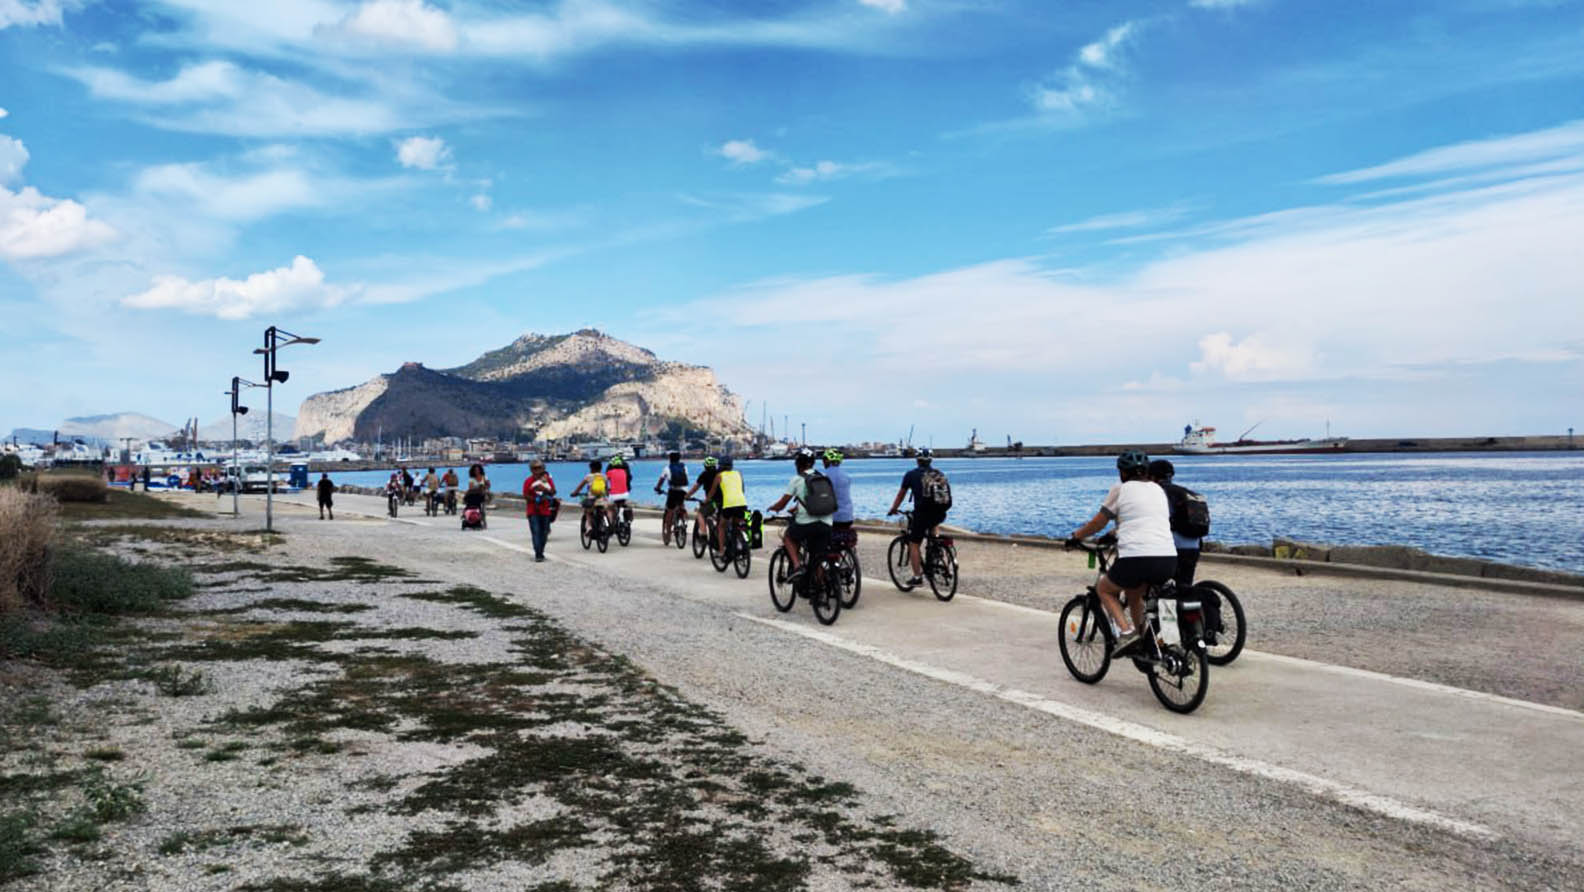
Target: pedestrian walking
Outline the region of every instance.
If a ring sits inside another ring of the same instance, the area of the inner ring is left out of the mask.
[[[317,498],[320,515],[320,519],[325,519],[328,511],[329,520],[333,520],[333,494],[336,489],[327,472],[322,472],[321,478],[317,485]]]
[[[556,512],[556,489],[543,461],[535,460],[530,465],[531,475],[524,482],[523,493],[534,553],[534,562],[543,562],[545,548],[551,524]]]

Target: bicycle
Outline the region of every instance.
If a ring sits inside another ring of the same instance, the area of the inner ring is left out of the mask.
[[[768,574],[769,589],[772,602],[778,612],[790,612],[799,596],[808,600],[816,618],[822,625],[831,625],[836,621],[844,604],[844,593],[842,573],[842,552],[833,545],[825,549],[825,554],[816,561],[805,552],[803,572],[794,579],[790,577],[790,557],[783,543],[771,555]]]
[[[959,578],[954,540],[950,537],[937,536],[932,530],[927,534],[921,557],[923,573],[937,599],[944,602],[950,601],[957,591]],[[902,511],[901,532],[892,541],[888,549],[888,568],[891,579],[899,591],[910,592],[917,586],[909,582],[912,571],[908,545],[907,533],[914,515],[914,511]]]
[[[735,572],[739,578],[747,578],[751,569],[751,549],[746,526],[741,519],[733,517],[726,530],[725,549],[717,548],[714,535],[709,540],[709,550],[712,564],[717,572],[724,572],[728,565],[735,565]]]
[[[395,491],[389,491],[387,494],[388,508],[388,515],[392,518],[397,517],[401,498],[399,493]]]
[[[840,555],[839,575],[843,593],[841,606],[845,609],[852,609],[859,599],[862,584],[861,567],[856,547],[857,543],[857,530],[850,528],[834,529],[831,536],[831,549]]]
[[[716,539],[716,521],[714,513],[705,517],[702,526],[696,516],[692,527],[691,540],[692,551],[696,559],[701,559]],[[702,504],[702,499],[690,499],[689,501]]]
[[[620,545],[624,547],[629,546],[632,536],[632,524],[633,512],[630,506],[623,502],[618,507],[612,530]]]
[[[447,515],[453,515],[457,513],[457,494],[455,488],[447,488],[444,493],[444,513]]]
[[[580,524],[580,543],[586,551],[595,545],[602,554],[607,551],[612,532],[606,516],[605,506],[595,505],[592,511],[585,512]]]
[[[671,521],[669,538],[674,547],[680,550],[687,547],[688,530],[687,519],[688,512],[684,501],[683,505],[671,510]]]
[[[442,508],[443,496],[440,492],[430,492],[426,494],[425,510],[426,516],[438,516]]]
[[[1193,591],[1179,593],[1173,581],[1150,587],[1145,596],[1146,625],[1136,651],[1129,655],[1137,669],[1146,675],[1155,697],[1169,710],[1185,714],[1193,711],[1204,701],[1208,688],[1208,661],[1203,638],[1202,604]],[[1104,678],[1110,666],[1115,643],[1109,618],[1102,606],[1096,585],[1089,585],[1086,592],[1071,599],[1061,610],[1059,647],[1063,661],[1075,680],[1094,685]],[[1095,557],[1102,577],[1112,562],[1107,553],[1115,542],[1103,539],[1093,542],[1078,542],[1075,546]],[[1176,642],[1163,642],[1159,604],[1176,602]],[[1122,606],[1127,609],[1125,592]]]

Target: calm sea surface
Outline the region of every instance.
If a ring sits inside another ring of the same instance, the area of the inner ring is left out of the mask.
[[[1243,457],[1170,457],[1177,468],[1177,482],[1205,494],[1212,509],[1212,538],[1227,543],[1268,543],[1275,535],[1331,544],[1404,544],[1435,553],[1584,572],[1584,455],[1573,453],[1437,453]],[[1112,458],[1027,458],[1023,459],[940,459],[935,463],[951,480],[955,504],[948,522],[977,531],[1062,536],[1092,516],[1116,476]],[[912,459],[869,459],[844,462],[854,479],[853,493],[859,517],[882,517]],[[740,461],[751,506],[763,508],[776,499],[794,473],[790,461]],[[526,464],[489,464],[492,487],[498,492],[519,492],[528,472]],[[651,490],[664,462],[634,461],[640,504],[662,504]],[[552,463],[549,470],[564,494],[587,472],[585,463]],[[378,486],[389,476],[387,470],[331,474],[338,483]],[[688,462],[690,474],[698,471],[698,462]]]

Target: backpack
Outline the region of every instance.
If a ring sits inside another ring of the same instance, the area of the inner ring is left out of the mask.
[[[822,516],[831,515],[836,512],[838,504],[834,486],[828,477],[815,470],[805,477],[805,496],[801,501],[806,512],[812,516]]]
[[[1184,537],[1198,539],[1209,535],[1211,522],[1210,513],[1207,502],[1202,495],[1179,485],[1172,484],[1167,487],[1171,529]]]
[[[670,463],[669,470],[669,487],[679,489],[685,489],[688,485],[688,475],[684,464],[680,462]]]
[[[920,494],[924,504],[940,510],[949,509],[952,505],[952,497],[949,483],[944,473],[932,467],[924,470],[920,482]]]
[[[593,473],[590,478],[589,493],[595,497],[602,497],[607,494],[608,487],[608,483],[604,474],[600,473]]]

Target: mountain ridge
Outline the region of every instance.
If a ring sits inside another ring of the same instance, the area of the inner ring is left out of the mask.
[[[295,435],[332,442],[347,439],[369,440],[397,436],[483,436],[516,439],[583,437],[636,439],[658,434],[672,421],[719,436],[747,435],[740,400],[718,382],[710,368],[660,360],[653,352],[588,327],[562,335],[523,334],[504,347],[487,351],[469,363],[446,369],[433,369],[414,361],[355,386],[310,395],[299,410]]]

